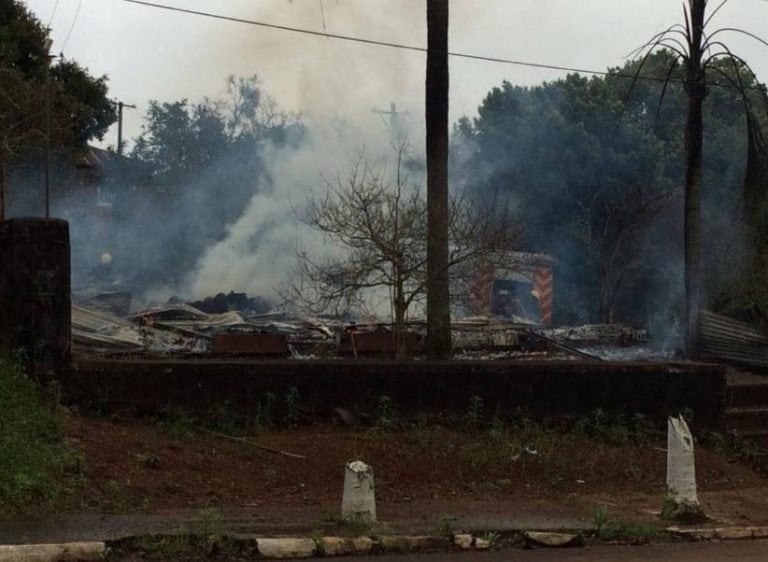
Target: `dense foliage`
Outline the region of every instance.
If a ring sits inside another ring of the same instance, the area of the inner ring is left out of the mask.
[[[112,102],[107,97],[107,77],[94,78],[76,62],[59,57],[49,58],[45,45],[49,33],[42,24],[19,0],[0,0],[0,76],[3,85],[0,100],[0,149],[5,157],[24,155],[31,149],[40,147],[45,135],[46,74],[49,73],[51,104],[51,130],[52,142],[60,151],[75,152],[84,149],[88,141],[95,138],[101,139],[116,117]]]
[[[109,244],[115,249],[117,265],[134,271],[123,270],[128,277],[132,275],[136,290],[151,284],[165,283],[175,285],[192,270],[205,249],[225,236],[228,226],[242,214],[255,193],[270,189],[272,182],[270,170],[277,149],[297,146],[303,136],[303,127],[296,117],[279,111],[276,104],[262,89],[255,76],[247,78],[228,77],[225,95],[194,104],[186,100],[164,103],[151,101],[142,133],[136,141],[132,153],[134,169],[140,168],[144,176],[136,193],[120,185],[113,186],[117,199],[115,218],[119,225],[120,236]],[[136,244],[142,238],[145,244]]]
[[[576,75],[530,88],[516,87],[506,82],[486,95],[475,120],[462,119],[457,126],[454,145],[455,179],[481,192],[509,193],[526,225],[526,249],[553,253],[557,259],[556,320],[560,322],[615,320],[646,322],[661,314],[668,326],[681,309],[683,137],[685,98],[679,75],[674,74],[665,92],[663,86],[669,67],[669,52],[653,54],[643,67],[642,78],[632,85],[638,62],[610,70],[607,76],[588,78]],[[744,262],[743,190],[748,138],[744,105],[737,90],[724,77],[712,84],[705,105],[705,158],[703,205],[703,257],[709,301],[734,289]],[[766,122],[761,88],[746,70],[723,62],[718,71],[743,81]],[[759,227],[768,231],[767,221]]]

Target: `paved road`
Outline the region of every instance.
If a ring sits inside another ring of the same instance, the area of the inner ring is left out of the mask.
[[[558,550],[554,549],[528,550],[520,550],[514,549],[489,553],[473,553],[437,554],[343,558],[344,562],[471,562],[561,562],[643,562],[647,561],[670,562],[764,562],[768,561],[768,541],[740,541],[727,543],[692,543],[628,547],[614,546],[582,548]],[[327,562],[328,558],[315,560]]]

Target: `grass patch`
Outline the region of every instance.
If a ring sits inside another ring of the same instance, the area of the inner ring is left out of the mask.
[[[661,518],[665,520],[685,525],[694,525],[706,523],[708,519],[699,505],[692,505],[685,503],[678,503],[667,496],[664,501],[661,514]]]
[[[660,531],[656,526],[648,524],[634,524],[619,520],[615,522],[609,518],[607,510],[604,506],[600,506],[595,509],[593,516],[593,528],[591,536],[601,540],[610,541],[623,541],[630,542],[634,544],[644,544],[660,536]]]
[[[44,393],[39,386],[25,375],[17,359],[6,355],[0,355],[0,452],[0,504],[16,506],[26,502],[53,501],[68,489],[64,477],[68,469],[77,467],[78,459],[66,446],[63,439],[63,417],[58,404]]]
[[[177,533],[161,535],[147,535],[111,542],[106,560],[111,561],[119,561],[137,555],[142,558],[155,561],[192,562],[215,560],[252,560],[258,555],[256,541],[252,539],[237,539],[226,536],[217,536],[201,534],[181,530]]]
[[[740,436],[728,433],[711,432],[705,435],[702,440],[702,445],[708,449],[723,457],[730,462],[740,461],[750,463],[754,462],[759,458],[760,450],[756,443]]]

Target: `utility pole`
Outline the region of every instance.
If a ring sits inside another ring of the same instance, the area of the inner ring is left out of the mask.
[[[401,116],[405,116],[407,112],[403,111],[398,111],[396,103],[391,102],[389,111],[381,110],[374,108],[372,111],[380,116],[384,120],[386,115],[388,118],[388,124],[392,138],[395,143],[399,144],[401,140],[402,126]]]
[[[50,49],[52,45],[52,39],[46,38],[44,45],[46,59],[45,70],[45,126],[46,130],[45,135],[45,162],[44,179],[45,201],[45,218],[50,219],[50,161],[51,113],[50,68],[51,62]]]
[[[449,274],[448,142],[449,136],[449,64],[448,54],[449,26],[449,0],[427,0],[427,60],[425,114],[426,136],[427,184],[427,328],[426,346],[427,354],[433,358],[446,358],[451,356],[451,336]]]
[[[124,107],[136,109],[135,105],[126,104],[121,101],[117,101],[118,109],[118,131],[117,148],[117,152],[118,156],[122,156],[123,150],[123,111]]]

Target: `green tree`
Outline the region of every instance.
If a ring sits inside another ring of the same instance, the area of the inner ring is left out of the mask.
[[[304,127],[295,116],[280,112],[275,102],[266,94],[254,76],[246,78],[227,78],[225,95],[195,103],[184,100],[169,102],[151,101],[141,135],[135,141],[131,156],[148,169],[149,178],[143,199],[121,202],[118,219],[128,228],[138,228],[137,237],[151,232],[156,242],[151,252],[131,246],[116,256],[116,262],[135,265],[137,270],[156,283],[176,283],[193,268],[205,248],[223,238],[229,225],[239,217],[254,194],[271,186],[269,169],[264,160],[267,151],[274,147],[298,146],[304,135]],[[140,207],[140,222],[131,218]],[[154,202],[148,209],[144,201]],[[143,285],[143,278],[136,283]]]
[[[679,68],[667,86],[663,106],[658,102],[674,53],[659,50],[645,60],[642,79],[635,82],[628,102],[627,96],[640,60],[609,71],[607,76],[588,79],[575,75],[527,89],[506,83],[488,93],[474,121],[464,119],[458,125],[454,137],[453,180],[481,191],[508,193],[525,225],[526,249],[550,252],[557,258],[555,312],[558,322],[581,322],[598,320],[645,321],[656,310],[678,311],[678,296],[683,294],[677,256],[682,254],[682,187],[684,180],[682,129],[685,123],[686,99]],[[703,208],[704,217],[703,256],[708,296],[732,290],[740,260],[741,185],[747,149],[743,100],[723,77],[713,86],[703,108],[706,118]],[[741,78],[757,104],[760,96],[760,85],[744,71]],[[735,70],[728,61],[717,61],[714,66],[734,79]],[[664,324],[673,322],[671,312]]]
[[[11,164],[22,161],[34,161],[42,150],[45,139],[49,136],[54,150],[67,157],[85,149],[88,142],[95,138],[101,139],[116,117],[114,108],[107,97],[107,77],[93,78],[86,70],[73,61],[61,59],[52,64],[45,47],[48,32],[39,20],[19,0],[0,0],[0,113],[0,220],[4,217],[6,172]],[[47,97],[46,75],[50,64],[50,101],[52,117],[49,128],[45,120]]]

